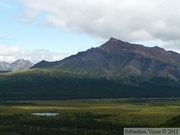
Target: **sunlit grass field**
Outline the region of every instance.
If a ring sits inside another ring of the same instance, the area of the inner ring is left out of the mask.
[[[122,134],[123,127],[165,127],[168,120],[172,119],[180,114],[180,99],[129,99],[107,100],[92,100],[74,100],[52,101],[54,100],[46,101],[0,101],[0,118],[4,120],[0,120],[0,133],[7,134],[25,134],[29,133],[34,134],[64,134]],[[58,116],[49,117],[37,116],[33,116],[32,113],[44,113],[46,112],[60,113]],[[5,130],[11,126],[12,131],[7,131]],[[27,128],[24,131],[24,125]],[[68,124],[65,122],[69,122]],[[17,125],[14,123],[18,123]],[[21,128],[23,129],[21,132]]]

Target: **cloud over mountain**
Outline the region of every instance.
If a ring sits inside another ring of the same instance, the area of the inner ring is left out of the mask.
[[[41,50],[43,49],[39,50],[32,49],[26,50],[19,47],[21,46],[13,46],[6,44],[4,44],[0,43],[0,61],[11,62],[12,62],[18,59],[22,59],[20,58],[26,59],[33,62],[34,63],[36,63],[42,60],[42,59],[50,61],[54,61],[62,59],[70,54],[67,54],[51,52],[47,50]]]
[[[180,50],[180,46],[179,45],[180,41],[179,36],[180,38],[180,7],[179,9],[180,1],[178,0],[139,0],[75,0],[37,0],[17,0],[22,4],[24,8],[24,16],[23,20],[27,22],[31,22],[37,19],[41,18],[40,25],[55,27],[65,31],[81,33],[85,33],[94,37],[103,38],[115,37],[131,42],[144,41],[159,42],[168,49]]]

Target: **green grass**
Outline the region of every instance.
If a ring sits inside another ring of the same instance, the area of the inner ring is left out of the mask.
[[[56,100],[46,101],[48,100],[32,101],[0,101],[0,134],[7,134],[18,135],[30,133],[33,134],[37,133],[41,134],[45,134],[49,135],[58,133],[65,134],[89,134],[87,135],[94,134],[122,134],[123,127],[165,127],[168,121],[170,121],[172,118],[174,122],[176,118],[180,113],[180,99],[163,99],[159,100],[147,99],[127,99],[125,100],[63,100],[65,101]],[[30,114],[37,112],[55,112],[60,114],[54,117],[48,117],[34,116]],[[176,126],[178,125],[177,123],[180,122],[176,120]],[[9,128],[13,130],[6,130]],[[170,127],[173,127],[172,123]]]

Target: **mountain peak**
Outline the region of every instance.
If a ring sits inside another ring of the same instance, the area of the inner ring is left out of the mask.
[[[156,46],[152,47],[148,47],[138,44],[134,44],[127,42],[122,41],[114,38],[110,38],[107,42],[100,46],[101,49],[109,53],[116,54],[124,53],[133,54],[141,55],[141,56],[155,60],[167,63],[169,63],[173,64],[177,66],[180,66],[179,59],[180,55],[178,53],[174,53],[166,50],[160,47]]]
[[[112,37],[108,40],[111,41],[117,41],[118,39]]]
[[[29,60],[19,59],[11,63],[1,62],[0,63],[0,70],[10,71],[22,69],[27,69],[31,67],[32,65],[33,67],[33,62],[32,64]]]
[[[20,59],[17,60],[12,63],[18,63],[29,62],[28,60]]]
[[[27,69],[31,67],[32,65],[33,67],[33,63],[30,62],[30,61],[22,59],[19,59],[14,62],[10,64],[12,65],[10,67],[12,68],[9,70],[16,70],[23,69]]]
[[[134,45],[133,47],[130,43],[126,42],[124,42],[124,41],[113,38],[110,38],[106,43],[100,46],[100,48],[109,52],[117,52],[123,50],[129,50],[129,48],[134,49]]]
[[[108,42],[123,42],[126,43],[124,41],[111,37]]]

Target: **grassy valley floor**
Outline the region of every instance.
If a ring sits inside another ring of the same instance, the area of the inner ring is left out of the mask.
[[[56,100],[42,101],[43,100],[35,101],[0,101],[0,134],[7,135],[68,135],[110,135],[108,134],[115,135],[123,134],[123,128],[126,127],[180,127],[180,99],[123,99],[113,100],[97,100],[62,100],[54,101]],[[47,113],[58,113],[58,116],[36,116],[31,113]]]

